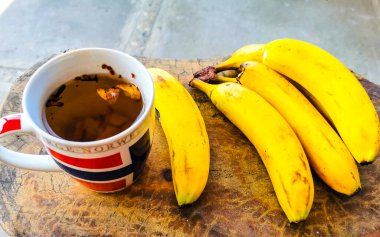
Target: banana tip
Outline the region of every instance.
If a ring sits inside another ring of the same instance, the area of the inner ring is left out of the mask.
[[[361,166],[364,166],[372,164],[374,161],[373,160],[371,161],[363,161],[359,163]]]
[[[197,78],[194,78],[190,80],[188,84],[190,87],[195,87],[193,85],[193,81]]]
[[[361,192],[362,189],[361,184],[354,192],[346,196],[351,197]]]

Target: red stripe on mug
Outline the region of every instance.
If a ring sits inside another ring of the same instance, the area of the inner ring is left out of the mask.
[[[21,128],[21,114],[17,114],[13,115],[7,116],[1,119],[0,124],[1,128],[0,133],[1,134],[15,130],[20,130]]]
[[[58,160],[67,164],[77,167],[81,168],[96,169],[103,169],[115,167],[123,164],[120,153],[117,153],[112,155],[99,158],[88,158],[86,159],[73,157],[61,154],[49,148],[48,149],[52,156],[53,156]]]
[[[126,180],[124,179],[116,181],[104,183],[95,183],[81,180],[73,178],[77,181],[88,188],[92,190],[102,192],[106,192],[117,191],[122,189],[126,187]]]

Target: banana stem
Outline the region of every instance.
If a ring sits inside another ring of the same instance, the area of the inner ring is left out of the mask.
[[[216,73],[217,73],[227,70],[235,70],[239,68],[233,67],[230,65],[220,65],[215,68]]]
[[[240,67],[241,66],[235,66],[227,64],[228,65],[219,65],[215,67],[215,71],[216,73],[220,73],[226,71],[238,71],[239,73]]]
[[[203,81],[208,82],[215,79],[217,75],[215,69],[215,67],[209,66],[207,67],[202,69],[198,71],[193,74],[194,78],[197,78]]]
[[[199,79],[195,78],[194,79],[190,81],[189,85],[194,88],[198,89],[206,94],[207,94],[208,97],[211,98],[212,91],[218,86],[216,85],[209,84]]]
[[[238,81],[236,80],[238,79],[229,77],[218,75],[216,76],[216,80],[223,83],[228,82],[232,82],[236,83]]]
[[[233,69],[235,70],[227,69],[229,70],[225,70],[218,73],[217,75],[219,75],[232,78],[235,77],[237,77],[240,72],[239,69]]]

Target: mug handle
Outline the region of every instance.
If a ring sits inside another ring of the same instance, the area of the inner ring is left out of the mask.
[[[0,145],[0,161],[19,168],[40,171],[62,171],[52,158],[51,156],[47,155],[39,155],[27,154],[13,151],[6,148]],[[19,113],[10,115],[0,118],[0,137],[13,133],[32,133],[34,132],[32,128],[29,124],[29,120],[28,120],[23,113]]]

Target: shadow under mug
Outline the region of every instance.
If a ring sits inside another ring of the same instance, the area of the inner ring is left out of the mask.
[[[0,137],[12,133],[32,133],[42,142],[49,155],[35,155],[16,152],[0,146],[0,160],[18,168],[43,171],[63,171],[83,185],[98,192],[114,192],[125,188],[132,184],[141,173],[145,162],[149,154],[152,142],[155,113],[153,104],[154,98],[154,85],[149,73],[145,67],[137,60],[129,55],[115,50],[102,48],[83,48],[61,54],[51,59],[44,64],[32,75],[25,88],[22,99],[22,105],[23,113],[8,115],[0,119]],[[69,141],[49,134],[44,122],[44,112],[45,104],[49,96],[56,88],[77,76],[85,74],[107,73],[102,67],[103,63],[111,66],[117,74],[121,75],[125,78],[134,78],[129,80],[138,87],[142,95],[143,107],[139,116],[130,127],[118,134],[102,140],[83,142]]]

